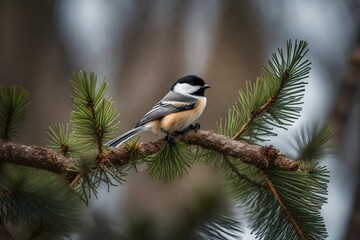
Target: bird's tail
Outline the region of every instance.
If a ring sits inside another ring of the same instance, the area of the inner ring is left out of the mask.
[[[109,141],[106,145],[106,146],[113,147],[117,147],[135,135],[143,130],[143,128],[144,127],[140,126],[132,129],[113,139]]]

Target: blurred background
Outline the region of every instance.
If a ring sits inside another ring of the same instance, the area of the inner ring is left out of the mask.
[[[278,47],[285,48],[287,39],[306,40],[309,44],[308,58],[312,63],[312,69],[306,91],[302,116],[288,132],[279,131],[279,136],[270,142],[286,153],[287,143],[299,128],[317,123],[330,123],[336,133],[337,151],[321,161],[331,172],[328,204],[324,205],[323,214],[331,240],[358,239],[360,228],[360,181],[358,177],[360,166],[360,130],[359,71],[360,61],[351,60],[351,55],[360,58],[359,45],[360,4],[358,0],[338,1],[299,1],[163,0],[76,0],[54,0],[40,1],[0,0],[0,84],[20,84],[29,90],[31,102],[28,108],[26,122],[16,140],[25,144],[46,145],[46,130],[55,124],[69,122],[72,103],[72,88],[69,82],[73,72],[82,69],[96,72],[99,80],[106,78],[110,84],[109,93],[120,112],[120,124],[119,133],[131,128],[145,112],[165,94],[176,80],[183,75],[194,74],[201,76],[212,88],[207,91],[208,103],[206,110],[199,121],[203,129],[214,129],[220,117],[226,117],[228,110],[237,99],[238,91],[247,80],[254,81],[269,57]],[[173,219],[176,206],[189,202],[196,189],[204,187],[219,190],[218,178],[213,169],[195,166],[184,180],[165,185],[150,181],[145,171],[130,172],[126,183],[120,187],[102,191],[99,200],[92,202],[91,209],[86,217],[92,223],[111,225],[116,231],[122,227],[122,222],[142,212],[153,215],[160,223],[165,225]],[[142,140],[157,139],[153,134],[142,135]],[[247,230],[244,239],[255,239]],[[93,228],[89,236],[94,237],[96,232]]]

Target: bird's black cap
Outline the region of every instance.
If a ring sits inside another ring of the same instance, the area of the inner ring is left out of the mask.
[[[186,83],[195,86],[200,86],[201,88],[197,91],[193,93],[193,95],[202,96],[204,96],[205,89],[209,88],[210,86],[205,83],[203,79],[195,75],[187,75],[177,80],[175,84],[172,86],[171,90],[173,90],[176,84],[179,83]]]
[[[206,83],[201,78],[195,75],[189,75],[185,76],[177,80],[178,81],[174,84],[179,83],[186,83],[196,86],[202,86]]]

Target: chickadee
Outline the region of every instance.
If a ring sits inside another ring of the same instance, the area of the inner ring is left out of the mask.
[[[174,144],[174,140],[171,134],[175,132],[182,132],[193,127],[197,129],[201,126],[197,123],[195,127],[191,124],[199,118],[203,111],[206,105],[206,98],[204,95],[205,90],[210,87],[200,77],[193,75],[188,75],[177,80],[165,97],[158,102],[154,107],[141,118],[134,128],[123,134],[108,142],[106,146],[117,147],[130,138],[141,132],[150,130],[157,134],[161,133],[165,133],[166,137],[170,144]]]

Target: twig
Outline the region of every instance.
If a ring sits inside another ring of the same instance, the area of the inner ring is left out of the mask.
[[[73,187],[80,179],[83,175],[83,173],[81,172],[79,173],[78,173],[74,179],[73,179],[69,185],[71,186],[69,187]]]
[[[245,180],[254,186],[261,188],[266,188],[265,186],[253,180],[252,180],[247,176],[241,173],[240,172],[239,170],[231,161],[225,154],[223,157],[225,162],[229,165],[231,169],[237,176],[240,180]]]
[[[282,200],[275,187],[269,178],[264,171],[262,171],[262,175],[266,182],[270,190],[279,204],[282,208],[288,218],[290,222],[293,226],[295,230],[299,236],[301,240],[306,240],[306,239],[302,230],[295,219],[294,218],[287,207]]]
[[[285,72],[282,77],[281,80],[279,87],[274,95],[265,102],[260,108],[255,111],[252,111],[246,122],[247,123],[244,123],[240,130],[234,135],[232,139],[234,140],[238,140],[240,137],[248,128],[257,116],[268,109],[270,105],[274,103],[278,97],[283,86],[288,79],[289,77],[289,75]]]
[[[246,131],[249,126],[254,120],[257,116],[268,108],[272,102],[274,102],[275,97],[270,97],[272,98],[268,99],[266,103],[259,108],[259,110],[252,112],[248,118],[248,120],[242,125],[241,129],[237,132],[235,136],[232,137],[233,140],[238,140],[242,134]]]
[[[103,132],[102,128],[98,126],[96,113],[95,110],[95,106],[93,101],[91,100],[87,100],[89,101],[87,106],[90,110],[94,128],[95,128],[96,136],[97,145],[99,154],[101,155],[103,153],[103,149],[102,138]],[[91,99],[90,96],[89,99]]]

